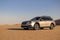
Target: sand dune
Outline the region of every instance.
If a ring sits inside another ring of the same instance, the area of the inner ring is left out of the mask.
[[[56,26],[53,30],[46,29],[40,30],[21,30],[19,24],[18,26],[16,25],[7,25],[9,26],[5,25],[4,26],[0,26],[0,40],[60,40],[60,26]]]

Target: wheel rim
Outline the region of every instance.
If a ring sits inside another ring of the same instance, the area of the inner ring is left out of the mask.
[[[36,25],[34,26],[35,30],[39,30],[39,25],[38,24],[34,24]]]
[[[50,29],[53,29],[53,24],[51,24]]]

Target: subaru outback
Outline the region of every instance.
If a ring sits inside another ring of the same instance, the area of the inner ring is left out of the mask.
[[[49,16],[37,16],[39,17],[35,17],[28,21],[24,21],[21,23],[21,27],[24,29],[33,29],[37,30],[45,28],[53,29],[54,28],[56,24],[53,19]]]

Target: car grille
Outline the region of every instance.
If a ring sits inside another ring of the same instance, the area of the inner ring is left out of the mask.
[[[24,22],[21,24],[26,24],[28,22]]]

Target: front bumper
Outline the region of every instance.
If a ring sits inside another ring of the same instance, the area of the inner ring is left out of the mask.
[[[22,22],[21,27],[24,28],[33,28],[34,27],[34,23],[36,22],[31,21],[29,22]]]
[[[22,28],[34,28],[30,25],[21,25]]]

